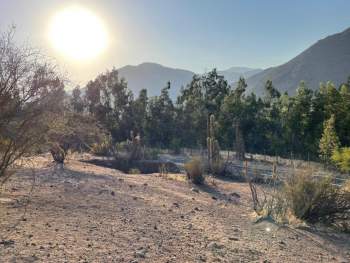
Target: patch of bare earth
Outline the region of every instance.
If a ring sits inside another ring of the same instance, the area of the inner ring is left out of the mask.
[[[186,181],[172,180],[155,175],[127,175],[112,169],[95,166],[75,159],[69,161],[64,170],[55,170],[48,161],[41,158],[40,163],[42,167],[34,173],[28,169],[18,172],[2,189],[0,195],[0,262],[182,262],[350,262],[350,236],[345,234],[315,232],[278,226],[270,222],[253,223],[249,189],[245,184],[215,179],[216,186],[210,183],[196,191]],[[33,181],[34,187],[30,193]]]

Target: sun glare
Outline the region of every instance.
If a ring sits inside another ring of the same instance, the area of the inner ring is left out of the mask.
[[[53,47],[63,55],[75,60],[88,60],[96,57],[104,51],[107,45],[107,33],[105,27],[100,19],[88,10],[80,7],[71,7],[63,10],[54,15],[50,24],[49,37]]]

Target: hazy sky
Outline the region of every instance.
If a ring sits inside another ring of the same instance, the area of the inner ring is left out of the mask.
[[[199,73],[212,68],[226,69],[232,66],[267,67],[278,65],[287,61],[321,38],[344,30],[350,26],[350,0],[293,0],[288,1],[278,0],[209,0],[93,0],[79,1],[57,0],[0,0],[0,29],[4,30],[11,22],[17,25],[17,40],[30,42],[33,46],[42,48],[45,53],[57,59],[75,83],[82,83],[94,77],[99,73],[113,66],[118,67],[128,64],[137,64],[147,61],[156,62],[167,66],[188,69]],[[60,10],[73,4],[78,4],[89,9],[105,23],[108,33],[109,45],[103,54],[92,60],[81,63],[62,57],[54,51],[48,39],[48,22],[52,16]]]

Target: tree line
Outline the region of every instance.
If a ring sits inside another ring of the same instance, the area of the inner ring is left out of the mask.
[[[245,152],[303,158],[320,159],[320,142],[324,129],[325,124],[330,118],[334,118],[334,131],[339,141],[339,146],[350,146],[350,78],[338,87],[331,82],[321,83],[318,89],[314,90],[301,81],[296,90],[295,95],[281,94],[274,86],[271,80],[266,81],[263,97],[258,97],[254,93],[246,94],[247,84],[244,78],[240,78],[236,85],[231,85],[214,69],[206,74],[193,76],[192,81],[182,89],[175,102],[169,97],[170,82],[166,83],[159,96],[148,97],[145,89],[141,90],[137,97],[127,88],[127,81],[119,76],[117,70],[113,69],[97,76],[94,80],[89,81],[84,90],[77,87],[73,90],[70,100],[71,109],[76,112],[93,116],[108,130],[114,143],[128,139],[131,131],[135,134],[139,134],[144,144],[153,147],[165,148],[177,150],[182,147],[201,148],[207,148],[208,126],[209,120],[211,115],[215,116],[215,134],[221,149],[234,149],[243,148]]]

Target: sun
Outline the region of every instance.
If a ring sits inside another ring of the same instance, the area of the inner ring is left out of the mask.
[[[75,6],[64,9],[53,16],[49,28],[49,39],[55,49],[65,56],[78,61],[93,59],[102,53],[106,49],[107,43],[107,32],[105,27],[101,20],[92,12],[84,8]]]

